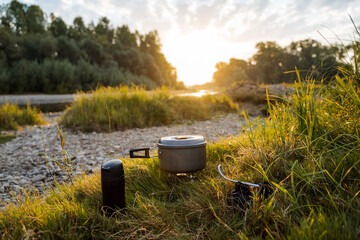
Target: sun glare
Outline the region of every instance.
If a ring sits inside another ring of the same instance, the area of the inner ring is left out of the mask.
[[[208,30],[203,31],[197,31],[187,34],[181,34],[177,31],[173,31],[164,37],[163,46],[163,51],[167,59],[177,70],[179,80],[184,82],[188,86],[210,82],[213,74],[216,69],[215,66],[217,62],[222,61],[228,62],[231,57],[240,58],[245,58],[251,50],[248,45],[249,44],[240,43],[236,45],[236,49],[234,49],[234,44],[229,44],[214,31]]]

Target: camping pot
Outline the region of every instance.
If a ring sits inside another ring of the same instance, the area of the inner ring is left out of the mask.
[[[175,173],[189,173],[199,171],[206,167],[206,142],[203,136],[197,135],[182,135],[180,136],[169,136],[160,138],[157,145],[158,147],[158,157],[160,161],[160,168],[166,172]],[[150,148],[139,148],[135,149],[130,149],[130,158],[150,158],[149,152]],[[136,155],[135,152],[140,152],[143,151],[146,153],[143,155]]]

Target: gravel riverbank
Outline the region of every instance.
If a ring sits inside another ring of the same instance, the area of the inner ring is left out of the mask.
[[[94,171],[99,170],[102,163],[106,162],[109,158],[122,157],[128,155],[129,149],[137,147],[149,147],[156,148],[156,144],[160,137],[174,135],[196,134],[203,135],[208,142],[215,141],[223,137],[227,137],[238,134],[242,127],[243,119],[236,114],[227,114],[229,115],[217,116],[210,120],[206,121],[202,121],[190,122],[178,125],[155,127],[140,129],[133,129],[108,133],[85,133],[63,129],[63,133],[65,136],[65,149],[73,156],[74,174],[79,174],[83,172],[90,174]],[[44,141],[45,143],[45,151],[48,161],[48,165],[50,169],[59,181],[68,181],[67,176],[61,171],[52,158],[61,159],[61,146],[58,134],[57,126],[55,120],[60,114],[45,114],[49,120],[50,124],[42,126],[29,127],[16,132],[16,138],[9,142],[0,145],[0,209],[7,202],[14,201],[11,193],[19,193],[22,187],[28,188],[33,187],[41,192],[43,191],[43,186],[48,186],[53,184],[53,180],[52,175],[46,165],[44,154]]]

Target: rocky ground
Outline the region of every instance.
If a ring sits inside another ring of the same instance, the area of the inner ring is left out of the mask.
[[[72,157],[73,171],[74,175],[84,173],[89,174],[100,169],[101,164],[112,158],[128,156],[129,149],[137,147],[149,147],[156,148],[156,144],[160,137],[174,135],[197,134],[202,135],[206,138],[208,142],[218,140],[220,138],[238,134],[242,127],[243,119],[235,114],[227,114],[229,115],[218,116],[208,121],[189,122],[179,125],[154,127],[142,129],[133,129],[108,133],[88,133],[76,132],[66,129],[62,129],[65,136],[65,148]],[[7,202],[14,201],[13,194],[18,194],[22,188],[37,190],[42,192],[44,188],[54,184],[53,175],[60,182],[69,180],[64,171],[56,164],[56,160],[62,160],[62,151],[55,119],[62,113],[45,114],[50,124],[43,126],[28,127],[15,132],[16,138],[9,142],[0,145],[0,208],[4,207]],[[46,165],[45,153],[48,161],[48,166]]]

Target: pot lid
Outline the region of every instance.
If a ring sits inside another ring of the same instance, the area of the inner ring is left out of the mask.
[[[200,135],[181,135],[177,136],[169,136],[160,138],[159,143],[158,141],[158,146],[168,148],[187,148],[196,147],[204,145],[206,145],[206,142],[204,137]]]

